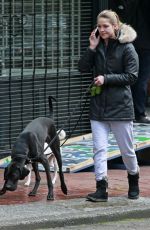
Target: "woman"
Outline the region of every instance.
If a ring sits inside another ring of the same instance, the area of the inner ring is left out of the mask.
[[[90,119],[92,132],[93,142],[94,161],[96,184],[97,189],[95,193],[88,194],[87,199],[91,201],[108,201],[108,194],[107,190],[108,186],[107,173],[107,153],[108,135],[111,129],[115,137],[121,153],[123,161],[126,167],[128,174],[129,189],[128,192],[128,198],[133,199],[137,199],[139,196],[139,187],[138,183],[139,175],[139,169],[136,156],[133,145],[133,125],[134,113],[132,97],[130,86],[136,82],[138,74],[138,56],[131,42],[136,38],[136,32],[129,26],[121,23],[117,14],[110,10],[104,10],[97,16],[97,29],[92,32],[89,39],[90,43],[89,47],[79,62],[79,70],[82,72],[89,72],[93,67],[95,75],[94,84],[95,85],[92,89],[92,93],[90,107]]]

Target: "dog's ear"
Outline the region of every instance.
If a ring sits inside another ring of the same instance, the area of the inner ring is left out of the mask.
[[[4,180],[6,181],[8,178],[8,170],[9,172],[8,166],[7,166],[4,171]]]
[[[20,180],[26,179],[24,178],[29,174],[30,170],[29,170],[25,167],[23,167],[20,177]]]

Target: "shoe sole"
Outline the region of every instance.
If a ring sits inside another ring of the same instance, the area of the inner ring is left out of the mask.
[[[128,196],[129,199],[135,200],[139,198],[139,194],[138,196],[132,197]]]
[[[102,199],[98,199],[91,197],[87,196],[86,199],[87,201],[98,202],[107,202],[108,200],[108,198]]]

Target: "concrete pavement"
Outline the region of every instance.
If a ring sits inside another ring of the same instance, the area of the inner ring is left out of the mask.
[[[41,202],[27,204],[21,205],[17,205],[5,206],[1,207],[0,214],[0,229],[14,229],[18,230],[22,229],[29,229],[52,228],[65,226],[97,223],[115,220],[119,220],[127,218],[135,218],[150,217],[150,198],[141,198],[136,201],[131,201],[124,197],[111,197],[107,203],[94,203],[86,202],[84,198],[77,199],[67,200],[60,200],[58,201],[41,203]]]

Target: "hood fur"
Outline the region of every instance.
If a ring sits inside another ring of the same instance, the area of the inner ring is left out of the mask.
[[[120,28],[120,30],[119,34],[118,39],[120,43],[127,43],[132,42],[136,39],[137,35],[136,31],[129,25],[123,24],[122,24]]]

